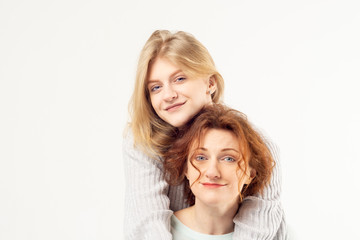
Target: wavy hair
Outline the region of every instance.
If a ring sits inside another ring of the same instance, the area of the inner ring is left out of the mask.
[[[149,38],[143,48],[140,55],[137,68],[134,90],[129,105],[129,112],[131,120],[130,127],[133,133],[135,145],[150,156],[154,156],[168,148],[169,138],[173,137],[177,131],[174,127],[162,120],[156,113],[152,107],[147,86],[148,73],[152,62],[158,57],[164,57],[172,63],[180,68],[186,75],[193,76],[200,76],[209,75],[215,78],[217,85],[217,89],[212,95],[213,102],[217,103],[221,101],[224,89],[224,82],[222,77],[217,71],[213,60],[207,49],[191,34],[181,31],[173,33],[166,30],[156,30]]]
[[[188,203],[193,206],[195,198],[190,189],[189,182],[185,177],[185,173],[187,166],[187,161],[189,158],[192,165],[192,161],[190,150],[195,143],[199,144],[207,130],[212,129],[220,129],[230,131],[237,137],[240,151],[240,161],[238,161],[238,168],[246,172],[248,166],[255,170],[256,174],[249,185],[245,186],[241,192],[239,191],[241,201],[245,197],[263,191],[264,187],[269,183],[271,176],[272,170],[275,164],[271,152],[264,139],[251,125],[248,121],[246,115],[236,110],[232,109],[220,104],[213,104],[203,108],[195,117],[179,130],[177,134],[177,138],[169,149],[165,152],[163,152],[165,177],[166,181],[171,185],[178,185],[185,182],[185,189]],[[240,177],[239,182],[242,180]],[[200,178],[200,172],[198,169]]]

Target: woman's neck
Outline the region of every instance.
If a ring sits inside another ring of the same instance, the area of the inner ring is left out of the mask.
[[[175,216],[185,225],[193,230],[204,234],[215,235],[221,235],[233,232],[234,228],[234,224],[233,219],[238,209],[238,204],[237,202],[229,206],[208,206],[200,202],[196,202],[194,206],[181,210],[175,213]]]

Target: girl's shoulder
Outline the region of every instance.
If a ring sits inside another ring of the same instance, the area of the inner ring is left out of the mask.
[[[134,141],[134,137],[132,132],[130,128],[126,129],[123,135],[122,148],[122,149],[124,156],[129,156],[125,158],[127,158],[130,156],[131,159],[135,161],[144,162],[155,164],[160,164],[161,160],[160,156],[151,156],[143,151],[140,147],[136,146],[135,142]]]

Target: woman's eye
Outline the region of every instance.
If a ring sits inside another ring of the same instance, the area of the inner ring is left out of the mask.
[[[231,157],[229,157],[229,156],[222,159],[226,162],[234,162],[237,160],[235,158]]]
[[[206,157],[201,155],[198,155],[198,157],[197,155],[195,159],[198,161],[202,161],[206,160]]]

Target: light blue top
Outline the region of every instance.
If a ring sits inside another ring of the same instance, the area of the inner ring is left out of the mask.
[[[173,240],[232,240],[233,232],[231,233],[226,234],[222,235],[213,235],[203,234],[195,231],[186,226],[174,215],[172,215],[171,220],[171,231],[173,238]]]

